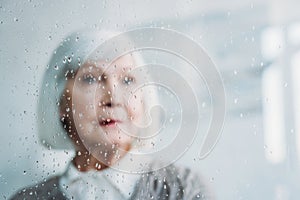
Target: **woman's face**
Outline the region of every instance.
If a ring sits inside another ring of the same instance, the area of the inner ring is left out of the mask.
[[[106,162],[108,165],[112,163],[130,149],[134,138],[139,133],[136,127],[143,123],[143,118],[144,104],[141,91],[131,91],[138,84],[140,77],[134,74],[133,71],[136,67],[134,63],[134,58],[129,54],[118,59],[109,66],[105,61],[89,62],[84,63],[78,70],[73,78],[68,79],[61,102],[61,114],[67,122],[65,128],[75,144],[77,150],[86,150],[92,153],[94,157]]]

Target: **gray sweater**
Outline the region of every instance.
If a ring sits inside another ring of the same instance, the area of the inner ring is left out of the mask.
[[[171,200],[176,199],[184,199],[188,200],[193,199],[214,199],[212,195],[209,193],[208,189],[204,184],[198,174],[192,173],[189,169],[176,167],[173,165],[168,166],[168,167],[155,171],[143,174],[141,176],[135,187],[134,191],[130,198],[130,199],[134,200],[143,199],[143,200],[150,199],[160,199],[158,200],[169,199]],[[51,178],[40,183],[39,184],[22,189],[15,194],[10,200],[31,199],[43,199],[48,200],[52,199],[67,200],[66,196],[61,190],[59,186],[59,180],[60,176],[55,176]]]

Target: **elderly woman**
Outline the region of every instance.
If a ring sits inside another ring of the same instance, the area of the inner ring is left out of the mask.
[[[72,34],[65,39],[54,52],[45,74],[41,91],[38,110],[39,118],[39,135],[42,143],[49,148],[64,149],[75,149],[74,157],[63,174],[49,178],[36,185],[20,190],[11,199],[211,199],[205,186],[198,175],[193,173],[188,169],[177,167],[173,165],[159,167],[160,163],[150,159],[142,160],[135,159],[130,152],[138,152],[151,147],[150,143],[138,138],[140,130],[138,124],[145,124],[146,118],[145,111],[148,104],[157,100],[155,92],[149,94],[142,90],[132,92],[132,87],[139,84],[142,78],[150,78],[148,73],[142,72],[136,73],[138,67],[142,61],[141,56],[137,53],[131,53],[120,56],[113,60],[105,59],[104,55],[108,53],[98,48],[103,42],[115,33],[108,32],[79,31]],[[151,122],[159,125],[159,115]]]

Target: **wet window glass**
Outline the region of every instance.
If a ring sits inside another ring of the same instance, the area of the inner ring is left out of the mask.
[[[231,2],[219,1],[214,3],[194,1],[102,1],[51,2],[31,0],[25,1],[7,1],[0,2],[0,54],[1,120],[2,134],[0,154],[1,158],[0,173],[0,199],[271,199],[278,200],[299,199],[300,127],[300,80],[300,26],[299,3],[295,1],[251,1]]]

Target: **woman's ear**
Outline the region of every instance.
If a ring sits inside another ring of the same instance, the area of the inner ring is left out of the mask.
[[[66,85],[60,97],[59,106],[59,114],[60,120],[62,123],[63,127],[67,132],[70,128],[72,115],[71,111],[72,109],[71,104],[72,106],[72,101],[71,99],[72,93],[70,90],[71,87],[73,83],[72,80],[67,80]]]
[[[74,83],[73,80],[74,79],[68,79],[66,85],[66,86],[61,95],[59,103],[59,113],[61,125],[62,125],[64,130],[66,131],[70,138],[74,139],[76,134],[76,129],[74,126],[72,111],[72,97],[71,99],[72,93],[71,88],[72,88]]]
[[[70,111],[73,109],[71,108],[72,102],[71,98],[72,94],[72,91],[71,93],[70,88],[72,88],[73,81],[72,79],[68,79],[66,83],[65,87],[60,97],[59,105],[59,109],[60,119],[63,120],[67,117],[69,117]]]

